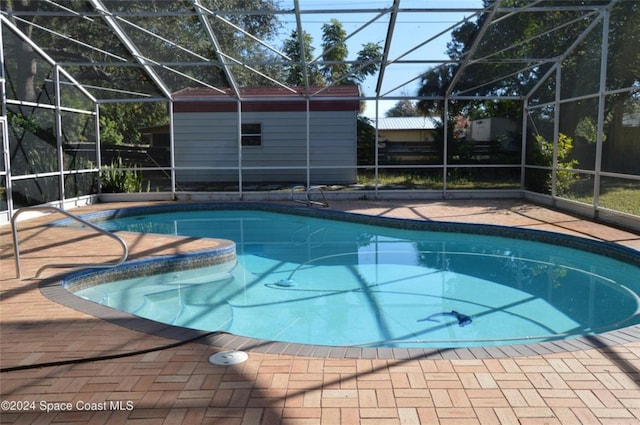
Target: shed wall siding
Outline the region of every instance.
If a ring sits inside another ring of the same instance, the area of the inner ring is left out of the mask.
[[[225,170],[177,170],[178,181],[188,182],[219,181],[238,181],[238,114],[230,112],[198,113],[187,112],[174,114],[175,158],[176,167],[187,167],[191,168],[210,167],[237,168]],[[304,183],[306,179],[306,112],[242,112],[242,123],[261,123],[262,145],[258,147],[243,147],[242,152],[243,182],[285,182]],[[322,166],[345,166],[347,169],[319,169],[311,171],[312,183],[354,183],[356,178],[356,111],[317,111],[310,114],[310,155],[311,167]],[[278,167],[271,170],[252,170],[245,167]]]

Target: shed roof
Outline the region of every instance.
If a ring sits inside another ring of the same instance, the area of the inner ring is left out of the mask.
[[[360,111],[359,87],[354,85],[343,85],[345,86],[311,87],[309,91],[311,95],[307,96],[304,87],[244,87],[240,89],[240,99],[233,97],[232,89],[220,90],[200,87],[183,89],[173,95],[175,101],[174,106],[174,112],[236,112],[238,108],[238,100],[242,101],[242,112],[298,112],[307,110],[307,100],[309,100],[309,111]]]
[[[259,99],[272,98],[275,100],[279,100],[283,98],[293,98],[298,97],[303,98],[307,95],[304,87],[294,86],[290,87],[274,86],[263,86],[261,87],[243,87],[239,89],[240,98],[244,99],[261,98]],[[215,99],[222,99],[226,97],[236,100],[232,89],[216,90],[205,87],[190,87],[178,91],[173,94],[175,100],[200,98]],[[341,85],[337,86],[317,87],[309,87],[309,98],[322,97],[350,98],[357,99],[360,95],[359,87],[355,85]]]
[[[377,128],[380,130],[434,130],[441,121],[439,117],[422,116],[420,117],[391,117],[381,118],[377,120]]]

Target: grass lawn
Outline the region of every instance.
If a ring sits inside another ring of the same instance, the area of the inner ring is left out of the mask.
[[[602,182],[599,198],[599,206],[608,209],[640,216],[640,183]],[[565,194],[562,197],[592,205],[594,201],[593,198],[593,180],[589,179],[580,184],[575,185]]]
[[[379,188],[437,190],[442,190],[443,185],[441,170],[421,170],[417,171],[405,170],[400,170],[396,172],[380,171],[378,180]],[[640,183],[633,182],[624,184],[618,183],[603,184],[599,202],[599,206],[613,210],[640,216]],[[519,179],[510,178],[498,179],[483,179],[478,176],[466,178],[462,177],[449,177],[447,181],[447,188],[452,190],[489,189],[518,189],[520,185]],[[570,199],[589,204],[593,204],[593,196],[588,189],[580,194],[571,194],[565,197]],[[374,187],[374,177],[373,173],[359,171],[358,176],[358,184]]]
[[[640,183],[634,186],[628,185],[603,188],[603,190],[600,194],[599,202],[599,206],[613,210],[640,216]]]
[[[389,172],[380,172],[378,178],[378,184],[380,188],[414,189],[431,190],[442,190],[443,186],[442,174],[440,170],[434,171],[423,170],[414,172],[409,171]],[[447,188],[452,190],[477,189],[518,189],[520,186],[519,177],[516,179],[510,178],[497,179],[474,177],[467,178],[450,176],[447,180]],[[373,187],[375,182],[374,173],[358,172],[358,184]]]

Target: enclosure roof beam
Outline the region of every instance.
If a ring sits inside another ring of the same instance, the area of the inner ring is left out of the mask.
[[[554,64],[540,79],[537,84],[534,85],[524,97],[527,101],[539,87],[540,88],[562,63],[580,44],[594,29],[604,18],[602,11],[589,25],[563,53],[563,54],[558,57]],[[612,4],[617,2],[619,0],[612,0]]]
[[[292,92],[296,92],[284,84],[253,67],[248,63],[237,59],[232,56],[227,54],[222,51],[214,31],[207,17],[208,14],[228,25],[235,30],[250,38],[285,59],[291,61],[288,56],[262,40],[220,16],[215,12],[204,7],[199,0],[194,0],[195,7],[200,11],[199,16],[201,21],[205,27],[210,40],[220,59],[217,64],[222,67],[225,74],[236,97],[240,99],[240,88],[236,81],[229,65],[231,63],[242,67],[257,75],[282,87]],[[272,61],[266,64],[275,64]],[[226,58],[229,62],[225,61]]]
[[[262,72],[257,69],[250,66],[246,63],[240,61],[226,54],[219,51],[219,55],[227,59],[231,62],[248,70],[260,76],[293,93],[297,92],[292,88],[273,78]]]
[[[119,56],[103,49],[98,48],[82,41],[43,26],[16,16],[14,16],[13,19],[24,23],[45,32],[49,33],[66,41],[70,42],[97,52],[105,56],[111,57],[123,63],[126,63],[127,59]],[[58,62],[59,65],[62,62]],[[93,63],[89,65],[90,67]]]
[[[394,0],[392,7],[390,9],[390,16],[389,23],[385,40],[385,45],[383,50],[382,59],[378,76],[375,93],[379,97],[382,86],[386,69],[388,59],[390,51],[392,39],[395,28],[400,0]]]
[[[303,82],[305,89],[305,95],[308,96],[310,91],[309,77],[308,72],[308,64],[306,60],[306,54],[304,44],[304,32],[301,20],[301,14],[300,9],[299,0],[294,0],[294,7],[296,23],[298,42],[299,43],[300,65],[302,69],[303,78]]]
[[[441,36],[447,33],[463,23],[467,22],[473,18],[479,15],[480,11],[476,11],[471,15],[462,20],[453,24],[422,42],[401,54],[393,60],[387,61],[386,65],[405,63],[413,63],[413,61],[403,61],[402,58],[408,55],[431,42],[432,42]],[[395,87],[381,95],[382,97],[399,89],[421,78],[421,73],[413,78]],[[430,63],[436,63],[440,66],[446,63],[457,63],[460,61],[448,60],[450,61],[436,60],[431,61],[429,60],[425,61],[421,60],[422,61],[415,61],[423,64]]]
[[[458,92],[458,95],[462,95],[469,92],[472,92],[482,87],[506,80],[508,78],[516,76],[521,73],[528,70],[533,69],[540,66],[544,64],[545,62],[533,62],[528,66],[511,72],[507,74],[502,74],[489,81],[486,81],[473,87],[469,88],[463,90]],[[553,59],[547,62],[555,62]]]
[[[364,24],[359,27],[344,38],[343,42],[345,42],[357,34],[388,13],[390,9],[385,9],[373,18],[368,21]],[[328,53],[334,50],[338,45],[333,45],[326,49],[309,62],[313,63],[318,61]]]
[[[158,88],[159,88],[163,95],[170,99],[171,97],[171,92],[162,79],[147,62],[137,47],[122,28],[117,20],[105,6],[103,5],[101,0],[88,0],[93,7],[99,12],[103,19],[116,35],[128,51],[132,54],[135,59],[143,68],[149,77]]]
[[[202,7],[200,0],[193,0],[194,7],[203,26],[206,34],[214,48],[216,54],[219,55],[223,53],[214,31]],[[240,91],[231,69],[222,61],[220,61],[224,73],[235,95],[239,99],[240,97]]]
[[[494,17],[496,14],[502,0],[498,0],[482,12],[488,14],[488,15],[485,21],[475,37],[471,47],[466,53],[466,57],[453,77],[446,91],[445,97],[448,97],[452,92],[455,86],[460,79],[462,74],[470,63],[472,57],[480,42],[491,25]]]
[[[334,47],[329,47],[311,60],[304,51],[304,35],[308,18],[321,15],[336,16],[353,16],[356,24],[345,40],[353,42],[389,15],[382,54],[378,71],[367,80],[375,89],[375,99],[390,98],[394,93],[420,79],[422,75],[410,74],[390,81],[393,72],[407,64],[423,65],[428,67],[458,64],[449,84],[445,89],[445,96],[466,95],[480,87],[487,87],[487,92],[498,93],[500,81],[538,65],[545,67],[536,73],[542,77],[530,86],[517,86],[517,91],[529,99],[585,39],[604,12],[626,0],[603,0],[584,2],[549,2],[545,0],[532,0],[514,5],[503,0],[496,0],[486,7],[456,7],[454,3],[440,7],[402,7],[400,0],[387,0],[377,9],[374,4],[358,6],[320,4],[304,9],[306,2],[298,0],[289,1],[292,7],[273,9],[263,6],[247,11],[239,1],[231,5],[231,10],[212,6],[205,0],[192,0],[183,5],[173,2],[172,7],[149,8],[116,7],[103,0],[88,0],[89,7],[57,0],[43,0],[44,10],[3,7],[0,14],[7,26],[22,38],[21,24],[30,25],[36,34],[44,32],[45,45],[38,50],[43,57],[62,67],[66,81],[72,81],[90,98],[95,98],[87,90],[122,94],[123,101],[128,101],[132,94],[146,98],[172,97],[174,91],[185,87],[173,85],[170,73],[180,76],[181,84],[209,87],[221,91],[191,69],[198,67],[207,74],[207,67],[217,67],[236,98],[240,98],[244,75],[251,73],[253,84],[276,85],[285,89],[289,88],[283,76],[289,67],[299,65],[307,97],[313,97],[310,66],[324,66],[336,62],[322,61],[322,57]],[[483,52],[482,46],[490,41],[492,25],[526,12],[532,19],[554,13],[563,18],[551,28],[544,28],[541,33],[508,43],[494,51]],[[286,34],[279,34],[273,38],[257,36],[233,20],[233,16],[285,16],[287,25],[297,29],[301,58],[294,61],[275,44]],[[555,57],[537,58],[515,55],[519,46],[537,41],[580,21],[586,21],[587,30]],[[469,48],[457,60],[430,60],[428,48],[435,41],[463,24],[472,21],[478,23],[475,39],[468,43]],[[104,68],[107,72],[125,67],[139,67],[144,87],[120,90],[90,80],[83,84],[82,69],[74,80],[66,69],[74,71],[81,67]],[[397,40],[404,17],[413,14],[447,15],[452,13],[465,14],[436,35],[425,35],[428,39]],[[157,30],[146,18],[183,17],[191,22],[198,35],[206,40],[214,54],[200,51],[172,36],[170,31]],[[224,47],[217,24],[227,27],[249,44],[269,54],[246,60],[238,53],[221,51]],[[492,75],[483,81],[473,81],[474,88],[461,87],[461,83],[472,66],[483,63],[514,63],[502,76]],[[180,50],[190,56],[173,60],[147,53],[134,35],[140,31],[153,39],[154,45]],[[93,36],[84,38],[65,33],[64,19],[82,20]],[[113,49],[91,41],[104,32],[104,24],[119,41]],[[377,62],[346,59],[343,63],[351,65],[351,72],[340,77],[339,83],[350,77],[356,71]],[[29,20],[30,16],[42,17],[36,23]],[[262,66],[276,69],[277,73],[263,70]],[[66,54],[65,46],[72,46],[68,50],[79,54]],[[397,86],[390,91],[385,85]],[[491,92],[491,84],[498,88]]]
[[[594,5],[590,6],[586,5],[578,5],[574,6],[570,5],[548,6],[542,6],[534,7],[531,5],[525,5],[527,6],[513,7],[500,7],[498,12],[510,12],[514,13],[529,12],[534,12],[538,13],[543,12],[556,12],[561,11],[565,12],[570,11],[594,11],[603,9],[603,7],[608,7],[608,5]]]
[[[202,10],[211,15],[216,19],[220,21],[246,36],[251,39],[255,41],[264,47],[275,53],[286,60],[291,60],[287,55],[260,38],[255,36],[242,28],[236,25],[227,19],[223,18],[220,14],[205,7],[200,3],[196,5]],[[274,14],[270,11],[265,13]]]
[[[45,60],[52,66],[56,66],[56,61],[52,58],[36,44],[7,18],[3,15],[0,15],[1,26],[5,26],[8,28],[31,47]],[[83,84],[79,82],[70,74],[64,69],[60,67],[60,72],[76,87],[93,102],[97,101],[95,97],[91,93],[87,91]]]
[[[159,35],[151,31],[146,29],[139,25],[133,23],[125,19],[117,17],[117,19],[121,22],[134,28],[146,34],[163,42],[164,44],[172,46],[182,51],[203,61],[210,61],[210,59],[199,54],[173,41]]]

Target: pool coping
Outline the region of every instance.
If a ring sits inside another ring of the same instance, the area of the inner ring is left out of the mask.
[[[93,269],[67,274],[61,282],[60,278],[43,280],[39,286],[40,292],[50,300],[106,321],[132,330],[179,341],[193,341],[226,349],[265,353],[324,358],[385,359],[478,359],[541,355],[615,346],[640,340],[640,325],[635,325],[595,335],[577,337],[569,339],[521,344],[461,348],[407,348],[330,346],[270,341],[240,336],[220,331],[208,332],[165,324],[124,312],[75,296],[64,287],[64,282],[89,276],[116,273],[132,267],[162,268],[168,262],[187,263],[187,269],[205,263],[215,263],[218,255],[229,255],[229,247],[209,250],[128,261],[118,268],[97,271]],[[178,211],[182,209],[252,209],[337,219],[392,227],[413,228],[428,230],[475,233],[514,237],[545,242],[560,241],[568,243],[573,247],[601,254],[606,251],[615,258],[635,264],[640,265],[640,253],[636,250],[611,243],[546,231],[493,225],[443,222],[389,218],[332,210],[322,210],[264,203],[180,203],[178,204],[143,207],[121,208],[82,215],[83,219],[92,220],[138,214],[142,212]],[[65,224],[66,220],[60,220],[53,225]],[[232,251],[235,257],[235,244]]]

